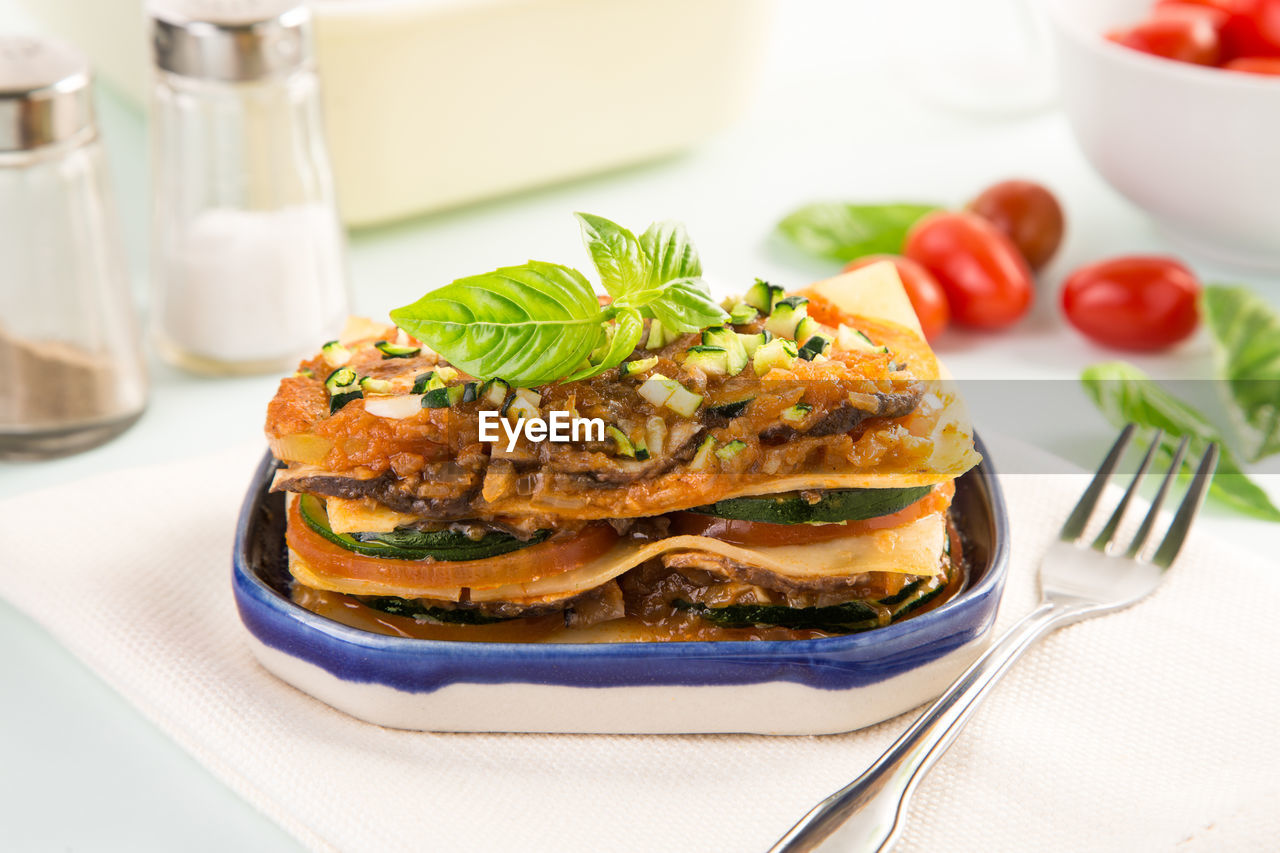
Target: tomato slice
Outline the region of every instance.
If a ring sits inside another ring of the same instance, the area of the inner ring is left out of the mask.
[[[699,535],[746,547],[763,547],[813,544],[906,524],[947,508],[954,493],[954,484],[946,483],[915,503],[898,512],[860,521],[852,521],[841,524],[781,524],[726,519],[698,513],[679,512],[672,516],[672,532],[681,535]]]
[[[431,588],[484,587],[526,583],[572,570],[608,551],[618,539],[618,534],[607,524],[589,525],[572,538],[562,541],[548,541],[509,553],[481,560],[457,561],[391,559],[367,556],[346,550],[312,530],[301,517],[297,500],[293,500],[289,508],[286,538],[288,544],[318,575],[348,580],[375,580],[390,584]]]

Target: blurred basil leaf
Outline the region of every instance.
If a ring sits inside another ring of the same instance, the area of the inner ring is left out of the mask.
[[[1203,304],[1206,323],[1215,339],[1221,375],[1225,381],[1234,417],[1246,441],[1246,452],[1252,462],[1280,452],[1280,315],[1256,295],[1243,287],[1209,286],[1204,291]]]
[[[1163,431],[1159,449],[1166,462],[1171,462],[1174,452],[1182,437],[1189,438],[1189,452],[1183,469],[1188,473],[1210,442],[1217,442],[1222,453],[1209,493],[1222,503],[1250,516],[1269,521],[1280,521],[1280,509],[1274,505],[1267,494],[1244,473],[1218,431],[1201,413],[1163,389],[1139,369],[1125,362],[1108,362],[1087,367],[1081,377],[1085,391],[1111,423],[1118,427],[1130,422],[1149,429],[1157,428]]]
[[[900,254],[908,231],[920,218],[939,208],[934,205],[908,203],[867,205],[832,202],[807,204],[787,215],[776,227],[780,235],[806,253],[843,263],[871,254]]]

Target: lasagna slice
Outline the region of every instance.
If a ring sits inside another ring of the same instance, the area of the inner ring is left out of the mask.
[[[282,464],[274,487],[288,492],[287,539],[296,601],[314,611],[362,628],[414,637],[484,641],[783,639],[825,636],[880,627],[942,603],[964,583],[963,555],[950,514],[954,479],[979,461],[963,410],[923,337],[892,265],[883,263],[830,280],[791,296],[760,281],[741,298],[726,302],[733,323],[665,340],[650,322],[639,346],[617,367],[589,379],[515,389],[496,377],[470,377],[402,331],[362,320],[284,380],[268,410],[267,435]],[[556,412],[605,427],[565,442],[538,442],[523,434],[488,442],[483,425],[499,418],[511,424]]]

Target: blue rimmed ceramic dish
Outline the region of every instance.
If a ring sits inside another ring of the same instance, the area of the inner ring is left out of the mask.
[[[441,642],[379,635],[343,625],[303,609],[290,600],[284,538],[284,495],[268,491],[277,463],[269,455],[257,471],[240,515],[233,561],[233,591],[256,656],[268,670],[299,689],[355,717],[389,727],[436,731],[625,733],[747,732],[773,734],[816,734],[849,731],[888,719],[938,695],[987,645],[1007,573],[1008,535],[1006,507],[985,448],[977,443],[986,461],[958,479],[954,506],[969,565],[970,583],[960,595],[935,610],[870,632],[812,640],[735,642],[538,644]]]

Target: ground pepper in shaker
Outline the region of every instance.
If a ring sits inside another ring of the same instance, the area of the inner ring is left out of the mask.
[[[93,112],[91,75],[87,59],[71,46],[49,39],[0,36],[0,459],[36,459],[63,455],[91,448],[121,433],[137,420],[147,404],[147,382],[118,223]]]
[[[310,11],[298,0],[151,0],[148,7],[155,62],[152,116],[153,220],[151,333],[160,354],[170,362],[198,372],[220,374],[279,372],[339,332],[349,307],[343,231],[336,210],[331,168],[321,122],[319,83],[314,64]]]

